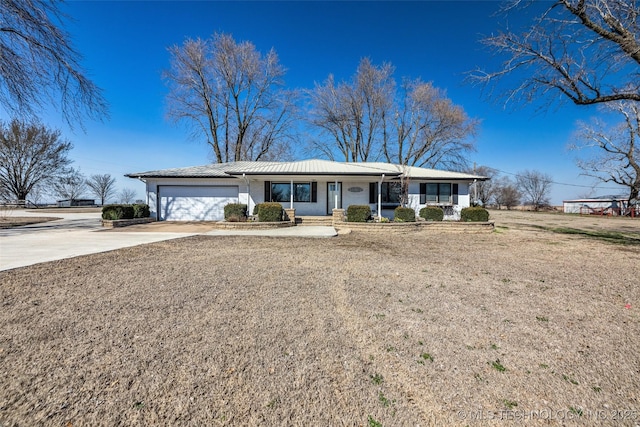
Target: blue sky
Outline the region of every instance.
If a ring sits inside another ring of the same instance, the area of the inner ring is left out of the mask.
[[[464,83],[465,73],[479,67],[494,69],[497,59],[484,50],[478,39],[497,30],[502,19],[493,16],[500,5],[499,1],[323,2],[299,1],[272,2],[168,1],[69,1],[63,8],[73,19],[67,26],[76,47],[83,55],[83,65],[94,82],[103,89],[110,106],[110,119],[103,122],[87,122],[85,131],[68,128],[55,111],[42,118],[47,125],[59,128],[74,145],[71,157],[83,174],[109,173],[118,178],[118,187],[134,188],[143,199],[144,185],[122,176],[130,172],[205,164],[211,161],[206,143],[191,139],[186,129],[165,120],[165,98],[167,90],[161,78],[162,70],[169,68],[168,46],[181,43],[187,38],[208,37],[215,32],[231,33],[237,41],[251,40],[262,53],[274,47],[287,70],[286,81],[289,88],[312,88],[315,82],[322,82],[331,72],[338,80],[349,79],[362,57],[369,57],[376,64],[391,62],[396,68],[396,77],[420,78],[446,90],[449,97],[482,123],[476,140],[477,150],[469,160],[509,173],[531,168],[550,174],[555,182],[573,185],[554,184],[551,202],[555,204],[588,192],[593,179],[581,176],[575,164],[576,153],[566,150],[578,119],[587,120],[598,112],[594,109],[564,104],[542,113],[533,105],[514,110],[503,108],[503,103],[486,100],[480,88]],[[595,193],[617,193],[609,185]]]

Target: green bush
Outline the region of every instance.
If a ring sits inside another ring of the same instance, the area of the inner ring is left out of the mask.
[[[397,207],[394,211],[394,221],[399,222],[415,222],[416,218],[415,217],[415,211],[413,208],[403,207]]]
[[[365,222],[371,218],[371,210],[370,206],[366,205],[350,205],[347,209],[347,222]]]
[[[461,221],[466,222],[484,222],[488,221],[489,217],[489,212],[485,209],[481,207],[469,207],[467,208],[463,208],[461,212]]]
[[[134,213],[133,214],[133,218],[146,218],[150,217],[150,209],[148,205],[146,204],[134,204],[132,205]]]
[[[131,205],[113,204],[115,205],[109,205],[103,206],[102,211],[102,219],[109,220],[130,219],[134,219],[134,207]]]
[[[230,221],[240,221],[246,219],[247,215],[247,204],[242,204],[231,203],[224,206],[224,216],[225,220]]]
[[[261,204],[256,204],[253,209],[252,215],[255,216],[257,216],[259,211],[259,208]]]
[[[420,210],[419,215],[423,218],[428,221],[442,221],[444,217],[444,212],[442,208],[435,206],[426,206]]]
[[[279,203],[275,202],[267,202],[259,204],[258,212],[258,221],[263,222],[277,222],[282,221],[283,215],[283,208]]]

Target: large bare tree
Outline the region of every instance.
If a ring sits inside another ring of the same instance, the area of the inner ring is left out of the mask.
[[[368,58],[363,58],[350,81],[335,83],[333,75],[309,92],[311,105],[311,123],[330,138],[314,142],[314,148],[333,160],[338,156],[346,161],[369,161],[381,159],[406,166],[451,167],[461,169],[465,163],[465,154],[474,149],[474,143],[468,138],[474,135],[478,123],[468,117],[462,108],[453,104],[443,91],[428,83],[417,80],[404,79],[398,88],[393,75],[394,67],[387,62],[379,66],[372,64]]]
[[[36,185],[44,183],[53,178],[65,173],[70,162],[67,156],[72,147],[71,143],[62,139],[59,131],[50,129],[40,124],[28,123],[16,119],[8,123],[0,122],[0,184],[13,197],[18,200],[26,200],[29,194]]]
[[[478,69],[471,74],[471,80],[490,85],[492,90],[500,87],[498,83],[502,80],[510,87],[503,96],[505,100],[530,102],[545,98],[549,100],[569,100],[578,105],[585,105],[622,100],[640,101],[640,42],[638,20],[640,10],[636,0],[557,0],[550,2],[540,2],[529,0],[509,0],[502,10],[507,14],[538,13],[529,27],[513,31],[508,29],[485,38],[482,42],[496,54],[506,58],[501,67],[495,70]]]
[[[420,80],[409,80],[405,79],[400,87],[397,100],[394,104],[390,114],[384,115],[385,129],[384,138],[382,146],[385,158],[389,162],[408,166],[431,167],[442,167],[461,170],[466,164],[466,155],[475,149],[472,137],[476,132],[479,122],[468,117],[463,108],[454,104],[446,95],[444,91]]]
[[[313,90],[308,91],[311,103],[310,122],[331,138],[330,144],[323,141],[315,143],[315,148],[331,159],[336,159],[335,149],[343,160],[349,162],[378,160],[385,131],[384,127],[385,115],[390,114],[392,108],[395,85],[393,78],[394,67],[387,63],[377,66],[372,64],[369,58],[363,58],[360,63],[354,76],[348,81],[336,83],[332,74],[323,84],[317,84]]]
[[[637,102],[625,101],[619,101],[602,107],[608,111],[622,116],[622,121],[612,125],[601,119],[594,119],[589,123],[581,122],[576,136],[577,142],[571,147],[585,151],[587,156],[592,155],[578,160],[578,165],[586,175],[594,177],[603,182],[611,182],[626,187],[629,191],[629,200],[638,201],[640,192],[640,106]]]
[[[0,0],[0,104],[10,115],[32,118],[50,103],[60,108],[63,116],[69,124],[82,123],[84,117],[101,118],[107,114],[107,104],[100,90],[87,76],[80,64],[81,56],[73,47],[68,34],[64,31],[63,26],[66,17],[59,9],[60,0]]]
[[[517,186],[521,194],[526,198],[526,202],[531,204],[537,212],[542,207],[549,204],[550,191],[551,191],[553,180],[550,175],[534,170],[525,170],[517,174],[516,178]]]
[[[210,39],[187,39],[183,44],[170,47],[171,67],[162,74],[170,89],[167,99],[168,105],[168,117],[174,121],[183,121],[193,128],[194,136],[204,136],[211,148],[218,163],[246,160],[271,160],[271,153],[277,153],[282,145],[289,142],[292,129],[291,124],[295,93],[285,90],[283,80],[286,70],[280,63],[277,55],[273,48],[263,56],[251,42],[236,42],[231,35],[215,33]]]
[[[93,195],[100,198],[100,204],[104,205],[107,200],[115,195],[115,187],[116,179],[109,174],[93,174],[87,179],[86,183]]]

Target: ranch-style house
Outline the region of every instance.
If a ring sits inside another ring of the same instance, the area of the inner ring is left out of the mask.
[[[473,182],[486,180],[486,177],[471,174],[375,162],[340,162],[312,159],[292,162],[265,162],[245,161],[133,173],[128,173],[127,177],[142,180],[146,185],[147,201],[153,216],[158,220],[187,221],[218,221],[224,219],[224,206],[230,203],[246,203],[250,214],[256,204],[268,201],[279,202],[286,209],[295,209],[295,216],[320,216],[331,215],[334,208],[345,209],[350,205],[370,205],[374,216],[392,218],[394,209],[399,205],[401,183],[408,184],[408,207],[415,209],[416,213],[424,206],[431,205],[443,207],[446,219],[458,219],[462,208],[470,206],[469,188]]]

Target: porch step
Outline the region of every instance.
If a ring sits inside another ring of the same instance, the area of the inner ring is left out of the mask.
[[[332,220],[332,216],[297,216],[296,219],[296,225],[303,226],[330,226],[333,224]]]

